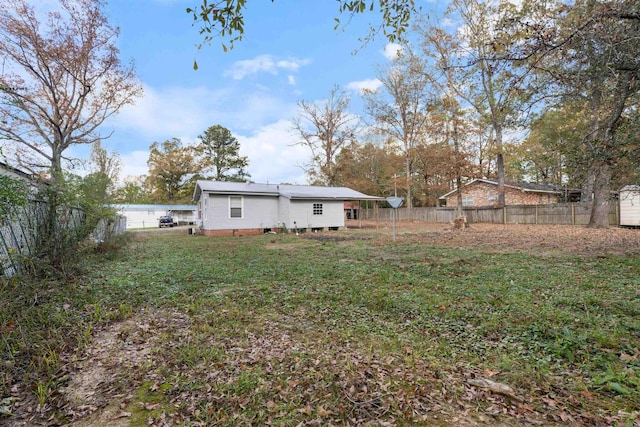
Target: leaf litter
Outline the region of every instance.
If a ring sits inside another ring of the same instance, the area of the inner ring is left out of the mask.
[[[79,358],[71,351],[65,357],[65,386],[59,389],[55,399],[66,418],[37,417],[32,397],[10,397],[1,401],[4,414],[15,414],[9,425],[56,425],[70,423],[76,426],[127,425],[379,425],[419,424],[428,425],[617,425],[640,425],[640,413],[636,410],[597,414],[580,411],[582,399],[591,399],[592,393],[585,391],[578,396],[569,396],[561,390],[519,390],[502,381],[499,370],[481,370],[465,364],[444,367],[404,354],[369,351],[343,337],[320,331],[306,334],[300,318],[253,318],[254,327],[217,334],[214,328],[205,333],[196,326],[202,320],[179,312],[146,308],[123,321],[108,325],[95,335],[91,344]],[[632,255],[640,253],[639,238],[625,230],[591,230],[567,227],[527,227],[514,234],[509,226],[491,227],[475,224],[470,229],[458,232],[408,229],[399,239],[418,239],[439,245],[457,247],[479,247],[500,252],[506,247],[527,252],[552,254],[559,250],[580,254],[619,254]],[[180,353],[184,348],[217,349],[219,357],[198,355],[192,360]],[[620,353],[620,360],[635,364],[639,352]]]
[[[203,338],[194,331],[194,321],[179,313],[146,310],[123,322],[112,324],[99,333],[80,361],[69,372],[71,379],[62,392],[66,400],[65,411],[74,426],[89,427],[106,425],[127,426],[142,412],[145,425],[386,425],[411,424],[472,426],[479,425],[547,425],[559,422],[581,422],[580,417],[548,395],[538,401],[548,409],[541,413],[526,395],[519,394],[509,386],[482,377],[499,373],[477,371],[465,365],[436,370],[426,361],[415,359],[408,365],[403,358],[409,355],[364,353],[353,343],[330,335],[316,334],[311,338],[299,334],[298,328],[266,319],[255,319],[261,325],[258,331],[238,331],[237,335],[209,336],[204,341],[207,345],[225,350],[223,360],[209,362],[187,363],[175,355],[182,342],[198,345]],[[145,390],[158,401],[145,401],[136,390]]]

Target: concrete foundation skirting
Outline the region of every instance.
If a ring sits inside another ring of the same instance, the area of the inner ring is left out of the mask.
[[[261,229],[236,229],[214,230],[202,230],[201,234],[212,237],[223,236],[236,236],[259,235],[264,234],[266,229],[270,231],[268,232],[279,233],[283,230],[279,228]],[[294,233],[296,232],[303,233],[318,232],[338,230],[346,230],[346,227],[331,227],[325,228],[299,229],[292,229],[286,230],[290,233]]]
[[[236,229],[214,230],[203,230],[204,235],[213,237],[220,236],[237,236],[256,235],[260,235],[265,233],[265,229],[259,228],[261,229]],[[271,231],[275,232],[279,232],[281,230],[272,228]]]

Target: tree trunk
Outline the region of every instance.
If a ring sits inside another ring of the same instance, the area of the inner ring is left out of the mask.
[[[408,149],[405,157],[406,165],[405,163],[406,171],[406,181],[407,201],[407,208],[410,209],[412,208],[411,185],[411,160],[410,155]]]
[[[42,250],[41,255],[47,257],[49,265],[60,272],[63,261],[62,257],[63,237],[60,232],[60,211],[64,188],[64,178],[61,161],[63,156],[58,148],[60,144],[56,142],[57,146],[52,147],[51,167],[50,172],[51,176],[49,185],[47,189],[48,215],[46,223],[40,237],[43,240],[40,242]]]
[[[498,207],[504,207],[506,203],[505,196],[505,173],[503,151],[503,141],[502,128],[499,123],[494,122],[493,126],[495,133],[495,140],[497,153],[496,165],[497,169],[498,193]]]
[[[497,154],[497,162],[496,160],[497,165],[498,197],[498,207],[504,207],[506,203],[505,196],[505,177],[504,160],[503,155],[501,152]]]
[[[587,226],[589,228],[609,228],[609,211],[610,185],[612,174],[611,168],[608,163],[602,162],[602,163],[595,165],[593,169],[594,178],[593,187],[593,204],[590,217],[590,220]]]

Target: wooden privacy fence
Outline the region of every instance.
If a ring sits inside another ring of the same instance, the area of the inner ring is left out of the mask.
[[[502,208],[488,207],[464,207],[463,211],[469,223],[520,224],[548,224],[585,225],[589,223],[591,209],[591,205],[576,203],[568,204],[538,205],[522,205],[506,206]],[[442,223],[451,223],[458,214],[457,208],[449,207],[420,207],[411,209],[401,208],[397,210],[397,221],[418,221]],[[377,218],[375,209],[362,209],[362,219],[369,220],[392,221],[392,208],[382,208],[377,210]],[[617,201],[611,201],[609,215],[609,225],[619,225],[619,210]]]
[[[39,238],[38,234],[42,228],[41,226],[47,218],[49,207],[48,202],[31,200],[24,206],[14,207],[8,214],[0,218],[0,277],[10,277],[17,273],[24,261],[35,254]],[[119,216],[114,222],[101,221],[93,232],[90,238],[100,242],[111,236],[126,232],[126,217]],[[59,220],[62,228],[74,230],[81,226],[84,220],[84,213],[78,209],[71,209],[60,213]]]

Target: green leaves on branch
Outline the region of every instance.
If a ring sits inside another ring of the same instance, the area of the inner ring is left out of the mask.
[[[244,17],[243,10],[246,6],[246,0],[226,0],[211,4],[206,0],[202,0],[202,4],[193,8],[187,8],[185,11],[193,16],[193,25],[200,25],[199,33],[204,36],[203,43],[209,43],[215,38],[219,37],[223,39],[228,38],[229,47],[223,41],[222,48],[225,52],[229,49],[233,49],[235,41],[241,41],[244,33]],[[194,69],[197,69],[197,64],[194,60]],[[201,43],[198,48],[202,47]]]
[[[9,213],[12,207],[19,206],[24,206],[27,202],[27,187],[24,181],[12,178],[8,176],[0,174],[0,217],[3,217]]]
[[[222,48],[224,52],[234,48],[236,42],[241,41],[245,30],[244,11],[246,7],[246,0],[222,0],[212,3],[207,0],[201,0],[202,4],[192,7],[186,8],[186,13],[193,16],[193,26],[199,26],[199,33],[203,36],[203,41],[198,46],[199,50],[205,44],[209,44],[216,38],[222,39]],[[370,33],[364,41],[371,41],[381,30],[389,42],[399,41],[408,28],[411,16],[417,13],[414,0],[378,0],[378,6],[382,19],[379,25],[371,25]],[[347,24],[354,15],[374,11],[376,4],[375,0],[338,0],[339,5],[338,9],[339,15],[346,14],[350,15]],[[341,25],[340,17],[335,17],[336,24],[334,29],[338,29]],[[197,61],[194,61],[194,70],[198,68]]]

